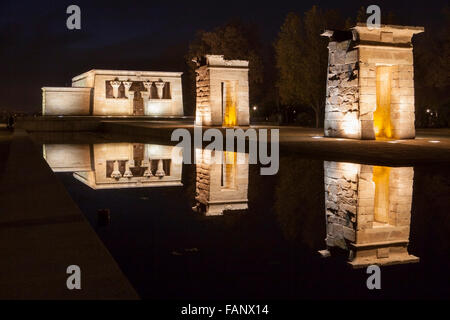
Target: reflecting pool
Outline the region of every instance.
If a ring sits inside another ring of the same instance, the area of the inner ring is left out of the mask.
[[[205,149],[193,150],[198,160],[196,164],[180,164],[182,151],[168,144],[123,142],[80,143],[62,144],[41,142],[43,155],[142,298],[205,299],[231,299],[374,298],[448,297],[450,292],[450,217],[449,213],[450,173],[448,167],[430,166],[407,166],[399,167],[379,166],[376,162],[364,164],[350,161],[341,162],[331,159],[303,158],[299,156],[281,156],[279,173],[274,176],[261,176],[258,165],[248,165],[248,154],[238,154],[233,150],[213,151]],[[365,267],[371,264],[382,265],[382,290],[369,291],[366,286],[367,275]],[[100,215],[105,209],[111,214],[106,225]],[[211,162],[212,157],[223,161]]]

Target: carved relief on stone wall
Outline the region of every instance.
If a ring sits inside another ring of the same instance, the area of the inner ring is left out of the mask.
[[[161,80],[157,81],[133,81],[129,80],[125,81],[120,81],[116,79],[114,80],[109,80],[105,81],[105,91],[107,99],[128,99],[130,92],[139,92],[146,91],[149,99],[172,99],[171,94],[171,87],[170,82],[165,82]]]

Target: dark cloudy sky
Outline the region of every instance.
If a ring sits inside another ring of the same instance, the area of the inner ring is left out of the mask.
[[[286,14],[290,11],[304,12],[315,4],[323,8],[339,9],[344,16],[354,16],[361,5],[379,4],[382,10],[393,11],[403,24],[431,26],[439,26],[440,11],[449,1],[419,1],[415,0],[403,1],[327,1],[264,1],[176,1],[158,0],[136,1],[64,1],[8,1],[2,0],[0,4],[0,55],[2,66],[2,76],[0,80],[0,109],[9,109],[33,112],[40,112],[41,86],[68,86],[73,76],[93,68],[154,70],[183,71],[184,55],[197,30],[209,30],[234,18],[256,23],[260,28],[262,40],[268,43],[272,43]],[[81,31],[73,31],[66,29],[66,8],[73,3],[81,7]]]

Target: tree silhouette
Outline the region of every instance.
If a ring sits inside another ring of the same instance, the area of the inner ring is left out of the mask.
[[[224,59],[236,59],[249,60],[249,77],[250,99],[250,105],[257,102],[262,94],[263,71],[263,61],[261,55],[262,47],[258,33],[258,29],[253,25],[245,24],[238,20],[236,20],[219,27],[210,32],[204,31],[199,31],[194,40],[190,43],[189,50],[186,60],[191,68],[190,73],[190,83],[193,89],[195,88],[195,72],[196,64],[193,60],[199,61],[207,54],[224,55]]]
[[[438,30],[426,29],[424,33],[415,39],[414,52],[414,63],[415,67],[414,72],[415,88],[416,126],[421,127],[433,126],[444,127],[448,127],[450,123],[450,99],[448,93],[450,86],[450,8],[445,7],[442,11],[444,19],[443,23]],[[425,111],[429,109],[433,112],[434,118],[430,120],[430,115]]]
[[[320,35],[327,26],[337,27],[343,20],[337,17],[339,13],[332,11],[324,12],[314,5],[310,10],[305,13],[302,21],[299,15],[292,13],[288,14],[282,26],[275,44],[277,66],[279,73],[278,86],[281,103],[288,105],[303,105],[311,107],[315,114],[316,127],[319,127],[320,119],[323,113],[325,101],[326,80],[328,60],[327,40]]]

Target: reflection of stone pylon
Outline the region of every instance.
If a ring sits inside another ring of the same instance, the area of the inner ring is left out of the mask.
[[[134,176],[133,175],[130,169],[130,165],[128,160],[125,165],[125,171],[123,176],[126,178],[130,178]]]
[[[163,169],[163,162],[161,158],[158,162],[157,171],[156,170],[155,176],[160,177],[164,177],[165,175],[165,173]]]
[[[113,167],[113,171],[111,175],[111,178],[118,179],[120,179],[121,175],[120,171],[119,170],[119,165],[118,161],[114,161]]]

